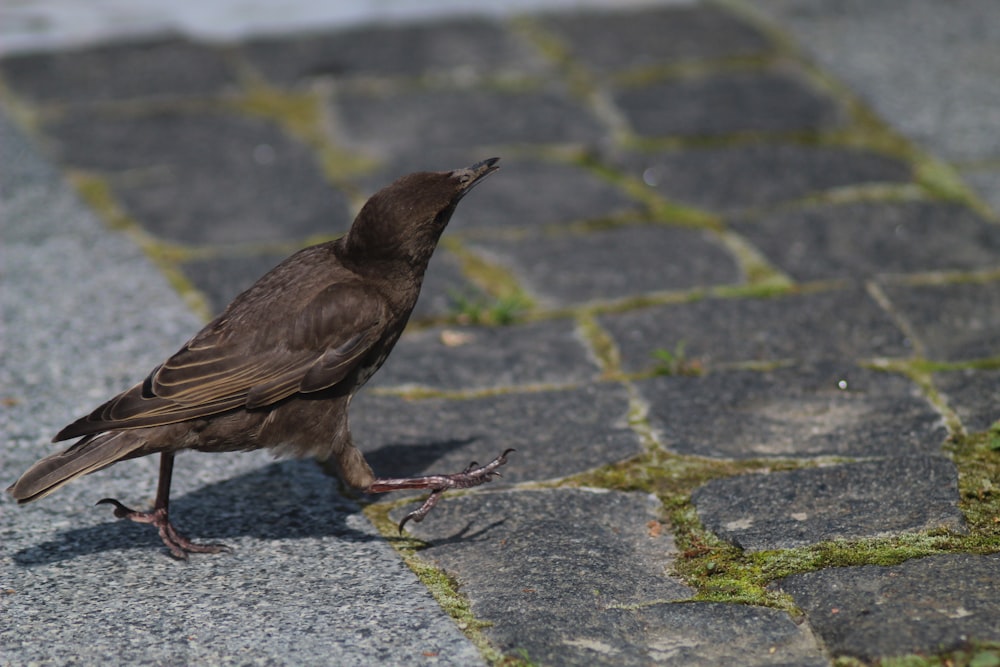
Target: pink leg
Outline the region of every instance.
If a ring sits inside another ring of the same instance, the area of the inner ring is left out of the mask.
[[[177,531],[169,520],[168,510],[169,506],[169,496],[173,465],[174,454],[163,452],[161,456],[161,460],[157,493],[152,512],[141,512],[130,509],[117,500],[109,498],[102,499],[96,504],[110,504],[114,506],[114,515],[118,518],[122,518],[141,523],[151,524],[157,527],[160,537],[175,558],[186,561],[189,553],[209,553],[230,552],[230,548],[222,544],[202,544],[194,543]]]
[[[365,490],[369,493],[380,493],[404,490],[421,489],[429,489],[433,491],[420,508],[406,515],[399,524],[400,534],[408,521],[413,520],[419,523],[432,510],[445,490],[471,488],[490,481],[501,474],[495,470],[507,462],[507,455],[516,450],[508,449],[485,466],[479,467],[475,461],[461,473],[407,478],[378,478]]]

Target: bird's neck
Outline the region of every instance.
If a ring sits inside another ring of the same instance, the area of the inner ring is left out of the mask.
[[[430,258],[430,253],[420,257],[405,257],[397,253],[369,252],[367,248],[363,249],[351,244],[349,234],[335,242],[334,251],[343,266],[364,279],[367,284],[378,287],[392,303],[393,310],[410,310],[416,302]]]

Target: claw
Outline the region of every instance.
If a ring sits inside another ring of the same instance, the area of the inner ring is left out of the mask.
[[[114,516],[120,519],[126,519],[140,523],[151,524],[156,527],[162,540],[173,556],[179,560],[188,560],[188,553],[209,553],[232,552],[231,548],[223,544],[214,543],[206,544],[195,543],[177,531],[169,519],[165,508],[156,508],[148,512],[142,512],[131,509],[116,499],[110,498],[100,499],[96,504],[110,504],[114,506]]]
[[[419,508],[407,514],[400,522],[398,526],[399,534],[402,535],[405,524],[411,520],[419,524],[437,503],[443,494],[443,489],[439,489],[433,491]]]
[[[127,518],[139,513],[124,505],[118,500],[111,498],[103,498],[95,503],[95,505],[108,504],[112,504],[115,508],[113,511],[115,517],[120,519]]]

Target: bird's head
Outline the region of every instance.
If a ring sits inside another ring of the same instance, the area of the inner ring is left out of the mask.
[[[498,168],[499,158],[493,157],[466,168],[443,172],[418,172],[402,177],[378,192],[368,200],[355,220],[345,240],[345,247],[350,257],[359,260],[405,262],[422,272],[430,258],[441,234],[448,223],[459,201],[478,183]]]

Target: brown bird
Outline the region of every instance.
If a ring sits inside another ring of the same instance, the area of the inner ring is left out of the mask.
[[[401,335],[416,302],[427,265],[441,235],[463,195],[499,166],[493,157],[467,168],[446,172],[421,172],[403,177],[369,198],[344,238],[299,250],[240,295],[216,318],[142,381],[61,430],[53,441],[83,437],[66,450],[35,463],[8,491],[20,504],[39,499],[76,478],[122,460],[160,453],[159,483],[152,511],[136,511],[109,497],[98,502],[112,504],[117,517],[154,525],[173,556],[186,560],[188,552],[216,552],[228,550],[223,544],[196,544],[179,533],[168,518],[169,495],[174,455],[183,448],[214,453],[272,448],[275,452],[333,460],[344,482],[372,494],[413,488],[433,491],[421,507],[407,515],[399,525],[423,519],[446,489],[473,487],[493,479],[511,449],[484,466],[471,465],[461,473],[408,478],[378,478],[353,443],[348,424],[348,407],[353,394],[379,369]]]

